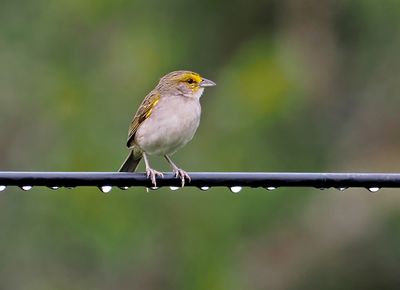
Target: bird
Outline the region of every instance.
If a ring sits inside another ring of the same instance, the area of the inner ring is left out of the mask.
[[[185,171],[177,166],[171,159],[171,155],[184,146],[193,138],[200,122],[201,108],[200,99],[206,87],[216,86],[216,83],[201,76],[196,72],[185,70],[177,70],[169,73],[162,77],[156,86],[144,99],[139,107],[130,124],[128,132],[128,136],[126,144],[129,150],[129,154],[120,168],[118,172],[134,172],[142,158],[144,160],[147,178],[150,179],[154,187],[157,187],[156,177],[164,177],[163,173],[151,168],[149,161],[149,155],[164,156],[167,161],[171,166],[176,178],[180,178],[182,187],[185,185],[185,179],[191,181],[189,174]]]

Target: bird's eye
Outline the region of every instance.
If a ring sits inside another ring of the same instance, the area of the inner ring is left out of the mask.
[[[186,81],[190,84],[191,84],[195,81],[191,78]]]

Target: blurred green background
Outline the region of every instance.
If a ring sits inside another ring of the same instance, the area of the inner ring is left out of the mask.
[[[219,85],[206,91],[202,99],[202,122],[194,140],[173,157],[177,164],[190,171],[398,171],[400,160],[399,99],[400,79],[400,1],[348,0],[334,1],[306,0],[161,1],[149,0],[57,0],[18,1],[2,0],[0,12],[0,170],[71,171],[116,171],[127,154],[125,143],[129,123],[143,97],[155,86],[159,78],[170,71],[180,69],[195,70]],[[239,195],[221,187],[204,191],[189,188],[175,191],[163,189],[146,193],[145,189],[114,190],[106,196],[95,188],[61,189],[34,188],[30,192],[8,187],[0,196],[0,289],[256,289],[400,289],[400,191],[382,190],[373,194],[365,190],[276,189],[243,189]],[[151,162],[156,169],[170,170],[164,159],[153,157]]]

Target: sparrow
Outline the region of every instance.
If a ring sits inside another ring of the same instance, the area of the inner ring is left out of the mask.
[[[134,172],[142,158],[145,162],[146,174],[155,188],[157,186],[156,181],[156,177],[163,177],[163,173],[155,170],[150,167],[149,160],[150,155],[164,156],[167,161],[171,166],[176,178],[180,178],[183,188],[186,178],[190,183],[191,179],[187,172],[177,166],[171,159],[171,155],[184,146],[192,139],[200,123],[201,109],[200,98],[204,92],[204,88],[217,85],[212,81],[204,78],[197,73],[190,71],[181,70],[171,72],[161,78],[157,85],[144,99],[136,113],[129,127],[127,143],[129,153],[126,159],[120,168],[118,172]]]

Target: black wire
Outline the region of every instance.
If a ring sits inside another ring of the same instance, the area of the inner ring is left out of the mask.
[[[356,187],[373,188],[396,188],[400,187],[400,173],[298,173],[276,172],[271,173],[259,172],[193,172],[188,174],[191,176],[191,182],[186,182],[185,186],[204,187],[231,187],[235,186],[250,187],[306,187],[327,188],[331,187],[340,188]],[[0,172],[0,186],[36,186],[59,187],[95,186],[140,187],[152,187],[152,185],[144,173],[89,172]],[[157,187],[170,186],[174,186],[179,187],[182,182],[171,173],[165,173],[164,178],[157,178]]]

